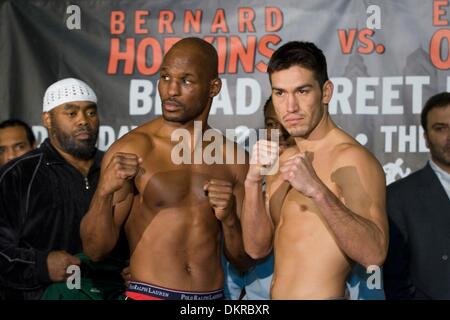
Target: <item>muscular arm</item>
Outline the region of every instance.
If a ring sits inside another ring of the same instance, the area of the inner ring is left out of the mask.
[[[256,181],[248,178],[245,182],[245,195],[242,215],[241,216],[241,220],[243,228],[243,239],[246,252],[254,259],[260,259],[266,256],[271,252],[273,243],[274,226],[265,204],[264,193],[262,189],[262,181]]]
[[[273,244],[274,226],[270,213],[268,203],[269,191],[263,192],[262,184],[263,178],[262,173],[264,168],[264,164],[270,165],[276,161],[278,157],[278,147],[269,141],[259,140],[253,148],[251,163],[245,182],[245,195],[242,215],[241,220],[243,231],[243,239],[246,252],[254,259],[259,259],[265,257],[271,252]],[[268,178],[266,188],[270,185]],[[263,194],[267,194],[266,199]]]
[[[135,154],[116,152],[122,148],[120,143],[111,148],[105,156],[102,165],[102,170],[98,187],[91,202],[90,208],[82,220],[80,228],[81,237],[85,254],[89,256],[93,261],[97,261],[103,258],[113,249],[117,242],[120,234],[120,230],[131,209],[133,198],[133,189],[132,180],[137,173],[139,161]]]
[[[290,181],[294,188],[313,199],[329,227],[333,233],[337,243],[349,258],[366,267],[370,265],[382,265],[386,257],[388,242],[388,227],[385,209],[385,180],[383,171],[377,161],[367,152],[356,147],[349,147],[336,156],[336,165],[331,175],[331,179],[338,188],[339,198],[319,179],[307,157],[303,155],[292,160],[291,166],[297,167],[296,174],[285,169],[288,165],[282,169],[285,178]]]
[[[366,268],[371,265],[381,266],[385,259],[387,251],[387,239],[385,223],[378,220],[378,224],[374,219],[368,218],[356,213],[349,209],[329,190],[326,187],[313,198],[317,206],[322,213],[331,229],[335,235],[339,247],[354,261],[358,262]],[[381,215],[381,212],[374,208],[372,212],[375,215]]]
[[[224,252],[229,261],[239,270],[244,271],[249,269],[253,263],[252,259],[245,253],[241,224],[239,217],[241,216],[242,206],[244,195],[244,188],[243,184],[248,166],[238,165],[238,176],[234,187],[233,194],[235,198],[235,208],[227,218],[227,219],[222,220],[222,225],[224,241]]]

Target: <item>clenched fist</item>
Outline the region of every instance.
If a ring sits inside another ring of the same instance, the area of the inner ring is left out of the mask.
[[[293,156],[286,161],[282,163],[280,167],[280,171],[284,180],[289,182],[293,188],[302,193],[308,197],[313,197],[319,189],[321,187],[322,183],[320,179],[317,175],[307,154],[303,153],[300,153]]]
[[[131,179],[135,177],[139,171],[140,167],[139,167],[143,160],[135,154],[118,152],[113,155],[108,164],[103,171],[100,182],[101,194],[106,195],[111,194],[120,189],[124,185],[126,181]]]
[[[253,146],[250,163],[250,167],[247,176],[247,180],[254,182],[262,181],[262,176],[265,175],[275,174],[277,170],[278,161],[279,153],[279,146],[276,142],[265,140],[260,140]]]
[[[230,182],[224,180],[212,179],[204,186],[204,190],[207,195],[210,204],[214,211],[215,215],[218,220],[223,221],[229,216],[232,211],[234,206],[233,184]]]

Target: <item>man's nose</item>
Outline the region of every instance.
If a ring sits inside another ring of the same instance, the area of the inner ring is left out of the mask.
[[[179,82],[175,79],[171,79],[168,85],[168,94],[171,96],[178,96],[180,93],[180,87]]]
[[[299,110],[299,104],[295,96],[294,95],[290,95],[288,96],[287,107],[287,111],[293,113],[291,112],[295,112]]]
[[[77,125],[80,126],[87,125],[88,123],[87,118],[88,118],[87,114],[86,114],[83,112],[79,112]]]
[[[15,148],[8,148],[6,151],[6,160],[9,161],[14,159],[18,156],[14,149]]]

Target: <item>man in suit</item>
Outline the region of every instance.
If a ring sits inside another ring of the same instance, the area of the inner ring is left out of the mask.
[[[450,125],[450,92],[443,92],[432,97],[426,102],[421,115],[421,123],[423,127],[425,140],[431,154],[431,158],[424,168],[388,186],[387,195],[387,208],[390,225],[390,242],[388,255],[384,268],[384,277],[385,291],[387,299],[450,299]]]

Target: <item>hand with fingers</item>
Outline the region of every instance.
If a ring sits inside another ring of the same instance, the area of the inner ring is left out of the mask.
[[[212,179],[204,186],[204,190],[208,198],[210,204],[214,211],[216,218],[222,222],[228,218],[234,207],[233,183],[223,180],[216,179]]]
[[[123,186],[125,182],[134,178],[138,174],[140,167],[142,163],[142,159],[135,154],[129,153],[118,152],[113,155],[105,169],[103,170],[101,178],[99,185],[101,189],[101,193],[105,195],[112,194]]]
[[[250,165],[246,180],[253,182],[258,182],[262,181],[262,175],[275,174],[276,165],[278,164],[279,150],[279,146],[276,142],[272,141],[264,140],[259,140],[253,147],[250,161]]]
[[[52,251],[48,254],[47,259],[47,265],[49,277],[51,281],[56,282],[60,282],[66,280],[70,274],[67,273],[67,268],[72,265],[80,265],[81,263],[79,258],[70,254],[65,251],[61,250],[62,251]]]
[[[308,197],[313,197],[316,193],[322,184],[321,180],[317,175],[307,154],[303,153],[298,153],[285,161],[281,164],[280,169],[281,174],[284,180],[289,182],[292,187],[303,194]]]

